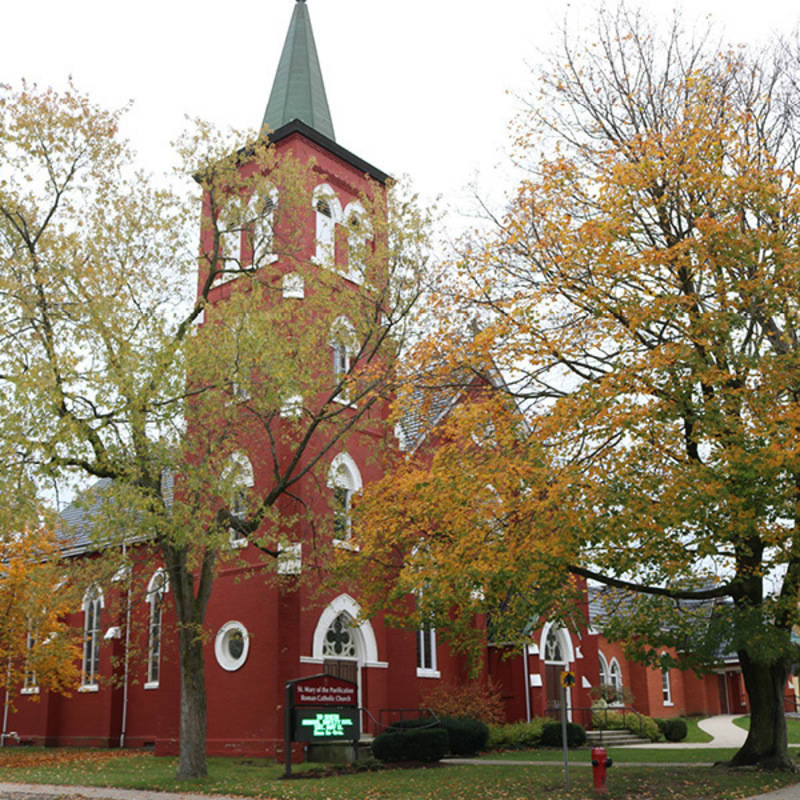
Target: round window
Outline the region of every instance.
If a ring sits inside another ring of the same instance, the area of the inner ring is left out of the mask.
[[[231,621],[224,624],[217,633],[215,641],[215,656],[220,666],[227,671],[234,671],[239,669],[246,661],[249,649],[249,636],[245,627],[239,621]]]

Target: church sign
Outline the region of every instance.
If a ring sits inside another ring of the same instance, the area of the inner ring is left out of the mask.
[[[298,679],[292,682],[294,686],[294,706],[340,705],[357,706],[357,686],[352,682],[326,674],[322,674],[303,679]]]
[[[288,681],[286,685],[285,732],[286,776],[291,775],[291,742],[326,743],[330,742],[351,741],[356,745],[360,737],[360,724],[357,694],[357,684],[328,674],[322,674]]]

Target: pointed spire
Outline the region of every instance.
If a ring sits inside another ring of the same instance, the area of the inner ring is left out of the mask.
[[[335,137],[308,11],[305,0],[297,0],[286,37],[261,127],[275,130],[294,119],[299,119],[320,133],[331,139]]]

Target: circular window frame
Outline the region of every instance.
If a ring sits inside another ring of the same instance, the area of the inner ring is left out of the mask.
[[[216,659],[220,667],[229,672],[235,671],[239,669],[243,666],[247,659],[249,651],[249,634],[245,626],[240,621],[232,620],[224,624],[218,631],[216,635],[214,649]],[[227,646],[227,642],[229,634],[234,631],[241,632],[243,644],[242,652],[238,658],[233,658],[229,652]]]

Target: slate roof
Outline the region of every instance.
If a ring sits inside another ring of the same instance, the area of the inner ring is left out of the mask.
[[[407,399],[402,415],[396,426],[395,432],[399,441],[400,449],[411,452],[417,449],[427,436],[445,416],[458,400],[459,392],[455,390],[438,389],[428,389],[420,387],[415,387]]]
[[[618,611],[623,611],[627,608],[632,609],[636,602],[639,595],[612,587],[611,586],[588,586],[589,627],[602,633],[602,623],[605,618]],[[729,601],[723,598],[698,600],[684,599],[677,601],[680,607],[689,610],[696,610],[706,609],[709,616],[713,613],[714,608],[722,604],[727,605]],[[730,663],[734,662],[738,663],[738,655],[734,652],[728,650],[723,646],[718,649],[716,657],[722,662]]]

